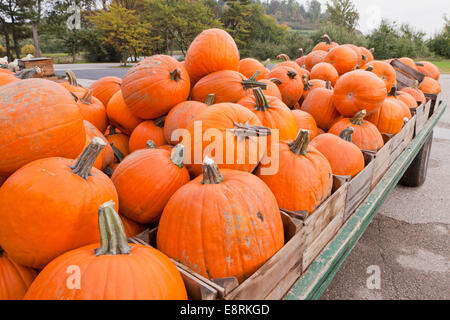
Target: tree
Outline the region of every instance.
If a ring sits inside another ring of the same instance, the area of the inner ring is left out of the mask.
[[[350,30],[355,30],[359,20],[359,13],[356,8],[354,4],[351,0],[331,0],[326,4],[327,8],[326,12],[328,16],[328,21],[335,25],[341,26],[345,27]]]
[[[429,46],[430,50],[439,55],[446,58],[450,58],[450,19],[448,19],[445,15],[444,18],[445,24],[443,30],[437,34],[431,39],[430,39],[428,43],[428,48]]]
[[[139,16],[134,10],[130,10],[114,4],[109,9],[109,11],[100,11],[93,14],[90,19],[101,33],[103,42],[112,46],[121,56],[121,61],[125,66],[128,58],[134,55],[143,53],[147,41],[151,41],[150,32],[151,27],[150,23],[140,21]]]
[[[318,22],[321,14],[321,3],[316,0],[312,0],[307,2],[308,11],[310,15],[313,22],[316,23]]]
[[[6,39],[6,43],[8,55],[8,59],[12,60],[12,56],[10,51],[9,36],[9,32],[11,32],[14,49],[16,56],[16,58],[20,58],[20,51],[19,40],[20,34],[23,28],[23,24],[25,16],[25,10],[24,1],[16,0],[2,0],[0,3],[0,21],[2,24],[4,34]]]
[[[222,23],[226,29],[233,37],[238,45],[239,46],[243,46],[248,42],[250,35],[250,31],[251,25],[249,19],[252,12],[252,2],[249,0],[231,0],[226,2],[225,10],[221,18]]]

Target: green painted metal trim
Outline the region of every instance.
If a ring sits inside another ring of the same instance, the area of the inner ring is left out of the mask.
[[[365,201],[355,212],[344,225],[335,237],[325,248],[314,261],[308,269],[290,290],[284,299],[289,300],[319,299],[332,280],[347,257],[373,219],[379,208],[384,202],[391,191],[396,185],[421,149],[446,109],[446,104],[443,104],[437,113],[433,114],[419,133],[411,142],[394,163],[368,196]]]

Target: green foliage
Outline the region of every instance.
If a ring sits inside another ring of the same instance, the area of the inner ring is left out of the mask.
[[[261,1],[264,5],[267,14],[274,17],[278,23],[286,25],[291,28],[299,30],[302,29],[313,30],[318,28],[320,19],[324,17],[321,11],[321,3],[316,0],[310,0],[306,1],[306,6],[298,1],[292,0],[283,1],[277,0],[272,0],[268,1]]]
[[[360,16],[354,4],[351,0],[331,0],[327,2],[327,8],[326,12],[327,16],[327,20],[332,24],[339,26],[345,27],[349,30],[355,30]]]
[[[434,53],[443,57],[450,58],[450,19],[445,18],[445,25],[442,31],[435,35],[434,36],[433,38],[429,40],[428,45],[429,49],[434,52]]]
[[[0,45],[0,57],[3,58],[6,54],[6,48],[4,46]]]
[[[30,54],[34,56],[35,54],[35,46],[31,44],[25,44],[21,49],[21,53],[22,57],[26,56],[26,55]]]
[[[330,23],[325,24],[321,25],[320,29],[310,36],[314,44],[324,41],[320,38],[325,34],[329,35],[332,40],[340,44],[354,44],[358,46],[367,46],[367,41],[361,33],[357,31],[351,31],[346,28],[347,27],[334,25]]]
[[[252,15],[253,7],[251,0],[231,0],[226,2],[223,15],[222,14],[221,20],[223,24],[226,29],[232,36],[236,42],[239,47],[243,47],[251,38],[251,30],[252,28],[251,21],[254,16]]]

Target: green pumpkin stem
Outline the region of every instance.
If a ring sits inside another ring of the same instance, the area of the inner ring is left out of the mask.
[[[354,132],[354,128],[350,126],[349,127],[343,130],[339,135],[339,137],[346,141],[351,142],[352,142],[352,135]]]
[[[70,167],[72,172],[73,173],[86,180],[87,180],[90,175],[93,166],[96,160],[100,154],[107,144],[107,143],[98,137],[94,137],[91,141],[89,145],[85,148],[74,165]]]
[[[215,98],[215,94],[209,94],[206,99],[205,102],[205,104],[209,106],[214,104]]]
[[[308,152],[308,147],[310,140],[309,131],[307,130],[301,129],[298,134],[295,140],[289,143],[290,150],[295,154],[298,155],[306,155]]]
[[[362,110],[355,114],[355,115],[350,121],[352,124],[361,126],[363,124],[364,118],[365,118],[367,114],[366,110]]]
[[[248,79],[249,80],[243,80],[241,83],[245,91],[252,88],[259,87],[265,90],[267,89],[267,84],[265,83],[252,80]]]
[[[224,177],[223,176],[220,172],[218,167],[214,160],[206,156],[203,162],[202,171],[203,169],[203,177],[202,184],[219,184],[223,181]]]
[[[249,80],[256,81],[260,74],[260,71],[258,70],[256,70],[255,73],[250,76]]]
[[[170,72],[170,80],[173,80],[177,82],[181,80],[182,79],[181,76],[181,69],[177,68],[174,71]]]
[[[152,149],[157,148],[157,147],[154,141],[152,140],[148,140],[146,143],[146,149]]]
[[[177,144],[173,149],[170,158],[173,163],[180,168],[183,168],[184,164],[185,156],[185,149],[184,145],[180,144]]]
[[[293,70],[290,71],[289,70],[287,74],[290,79],[295,79],[295,77],[299,74],[295,71],[291,71]]]
[[[254,97],[255,95],[256,102],[255,106],[255,110],[260,111],[265,111],[269,108],[270,108],[269,102],[263,92],[261,88],[254,88],[253,91]]]
[[[163,116],[158,118],[154,120],[153,119],[154,124],[158,127],[163,128],[165,123],[166,116]]]
[[[83,104],[87,104],[88,105],[92,104],[92,102],[93,90],[90,88],[88,88],[85,94],[84,94],[80,100]]]
[[[272,78],[268,80],[274,83],[279,86],[282,85],[282,81],[280,79],[276,78]]]
[[[115,210],[113,201],[109,201],[101,205],[98,211],[99,217],[98,221],[100,233],[100,247],[95,250],[95,256],[105,255],[109,255],[130,254],[131,248],[127,241],[127,240],[122,222],[119,216]]]
[[[68,79],[70,85],[77,87],[79,86],[75,75],[72,70],[67,70],[66,73],[66,75]]]
[[[125,157],[123,153],[116,147],[115,148],[114,143],[110,143],[111,147],[113,151],[113,153],[115,157],[118,162],[117,163],[123,162],[122,161]]]

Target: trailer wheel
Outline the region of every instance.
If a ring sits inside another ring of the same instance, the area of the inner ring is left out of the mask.
[[[401,179],[399,184],[409,187],[417,187],[421,186],[425,182],[427,174],[429,158],[433,139],[433,133],[432,131],[427,140]]]

